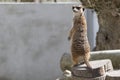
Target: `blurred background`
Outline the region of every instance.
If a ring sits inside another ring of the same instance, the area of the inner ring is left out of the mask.
[[[70,53],[70,43],[67,39],[70,28],[71,30],[72,24],[72,20],[73,16],[71,8],[73,4],[26,4],[28,5],[22,4],[23,5],[16,4],[10,5],[12,4],[1,4],[0,7],[0,80],[54,80],[61,75],[62,71],[60,69],[59,65],[60,59],[63,53],[67,52]],[[90,10],[86,10],[85,13],[88,25],[88,36],[91,47],[91,51],[93,49],[95,45],[95,41],[96,33],[98,30],[98,26],[96,14],[94,11]]]

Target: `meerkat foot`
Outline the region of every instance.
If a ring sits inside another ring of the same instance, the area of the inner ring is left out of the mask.
[[[80,65],[82,65],[86,62],[81,62]]]
[[[82,65],[86,62],[80,62],[82,63],[74,64],[73,67],[77,67],[78,65]]]
[[[80,64],[74,64],[73,67],[76,67]]]

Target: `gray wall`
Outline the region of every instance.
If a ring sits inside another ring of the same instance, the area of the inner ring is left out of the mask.
[[[91,51],[96,45],[96,34],[98,31],[99,27],[98,22],[97,15],[94,10],[88,9],[87,8],[86,12],[87,26],[88,24],[87,28],[88,26],[88,38],[90,42],[91,47]]]
[[[3,4],[1,5],[0,6],[0,80],[54,80],[61,75],[61,71],[59,67],[59,62],[61,55],[65,52],[70,52],[69,42],[67,40],[68,33],[71,27],[72,23],[72,13],[71,6],[73,5],[63,4],[59,5],[51,4],[36,4],[20,5],[16,4],[12,5],[8,4]],[[91,39],[90,42],[92,41]]]

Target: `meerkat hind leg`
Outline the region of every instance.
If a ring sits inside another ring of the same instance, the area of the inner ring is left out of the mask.
[[[84,61],[86,65],[88,70],[91,71],[93,71],[92,67],[89,62],[89,58],[88,60],[87,56],[84,56]]]
[[[81,65],[85,64],[85,62],[80,62],[82,63],[78,63]]]
[[[79,65],[79,57],[73,57],[73,67],[75,67]]]
[[[74,63],[74,67],[76,67],[80,65],[83,65],[85,63],[82,56],[77,57],[79,56],[75,57],[77,58],[73,58]]]

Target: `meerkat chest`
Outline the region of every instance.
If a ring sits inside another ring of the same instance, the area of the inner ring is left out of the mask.
[[[87,36],[86,31],[79,31],[79,30],[75,32],[73,36],[72,43],[72,51],[74,52],[78,52],[79,53],[80,52],[85,53],[89,51],[89,45]]]
[[[78,44],[80,43],[84,43],[87,39],[87,33],[85,29],[81,28],[80,28],[76,30],[73,35],[73,40],[72,41]]]

